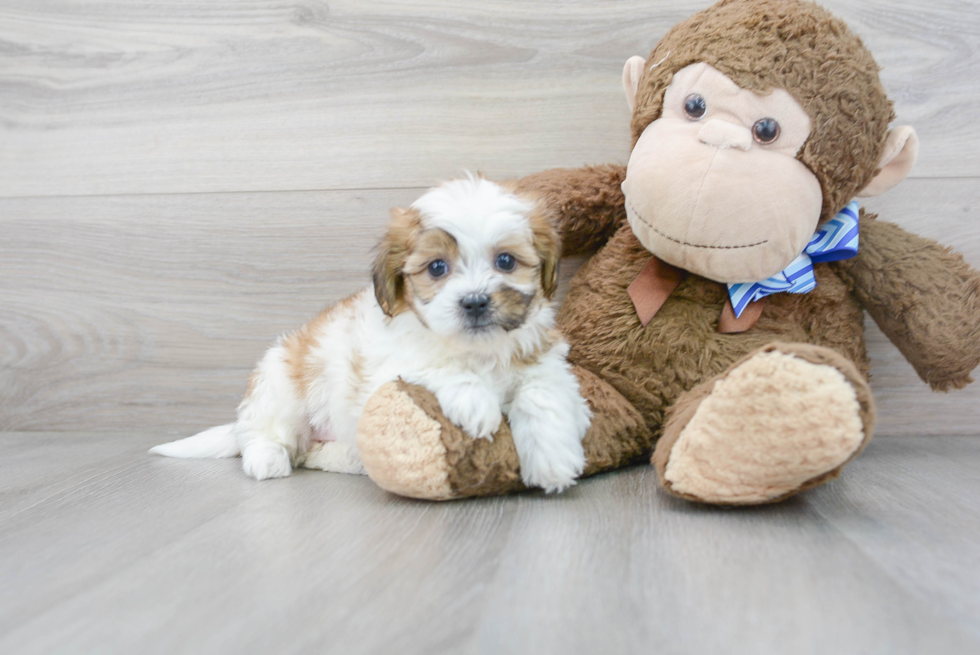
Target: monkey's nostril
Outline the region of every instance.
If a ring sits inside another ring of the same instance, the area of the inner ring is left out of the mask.
[[[476,317],[484,313],[488,308],[491,300],[487,294],[474,294],[465,295],[460,302],[461,306],[466,314]]]
[[[703,124],[698,133],[698,139],[707,145],[719,148],[734,148],[746,151],[751,148],[753,139],[751,131],[747,128],[719,119],[711,119]]]

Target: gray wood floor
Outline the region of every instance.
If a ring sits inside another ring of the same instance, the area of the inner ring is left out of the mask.
[[[303,471],[288,479],[258,483],[245,478],[237,460],[190,461],[148,457],[144,449],[160,438],[141,433],[114,435],[28,432],[3,434],[0,481],[0,653],[303,653],[835,653],[980,653],[980,440],[975,437],[878,438],[840,480],[782,505],[734,511],[699,507],[657,493],[652,468],[640,467],[584,481],[563,496],[525,495],[439,505],[386,495],[364,477]]]
[[[384,494],[367,479],[308,472],[262,485],[245,479],[235,461],[184,462],[146,456],[149,446],[232,418],[248,372],[271,338],[367,283],[369,254],[392,205],[408,203],[433,182],[472,168],[502,179],[552,167],[626,161],[629,120],[619,81],[624,60],[647,52],[669,27],[709,1],[381,0],[175,0],[159,3],[88,0],[6,0],[0,4],[0,550],[0,653],[357,652],[438,653],[955,653],[980,652],[980,384],[951,394],[932,394],[873,324],[867,325],[880,435],[841,480],[777,507],[732,511],[696,507],[661,495],[647,466],[591,479],[559,498],[529,495],[449,504],[416,503]],[[910,180],[866,207],[916,232],[953,245],[980,266],[980,7],[974,0],[827,0],[874,51],[900,123],[914,125],[922,152]],[[564,266],[565,285],[579,261]]]

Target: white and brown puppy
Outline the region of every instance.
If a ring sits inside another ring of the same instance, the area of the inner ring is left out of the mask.
[[[238,422],[153,448],[151,452],[174,457],[227,457],[242,454],[245,473],[259,480],[287,476],[295,465],[347,473],[364,473],[356,448],[357,425],[368,398],[384,383],[399,378],[428,388],[436,395],[446,416],[474,438],[492,438],[506,413],[520,460],[523,482],[553,492],[571,486],[584,467],[582,441],[592,418],[565,357],[569,348],[554,328],[555,311],[551,299],[557,285],[558,236],[548,220],[531,201],[485,179],[471,177],[447,182],[425,193],[408,209],[396,209],[374,265],[374,292],[366,288],[330,308],[298,330],[283,337],[267,352],[250,378],[249,389],[238,410]]]

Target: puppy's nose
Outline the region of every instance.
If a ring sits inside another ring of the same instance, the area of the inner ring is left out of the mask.
[[[491,301],[487,294],[475,294],[469,294],[463,297],[460,303],[464,311],[467,315],[475,318],[484,314],[487,310]]]

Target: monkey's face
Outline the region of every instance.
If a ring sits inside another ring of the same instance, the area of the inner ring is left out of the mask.
[[[623,188],[630,225],[641,243],[661,260],[718,282],[751,282],[765,279],[784,269],[802,252],[816,229],[821,214],[822,194],[818,178],[795,157],[811,132],[809,115],[787,91],[779,89],[763,96],[741,88],[719,71],[703,62],[678,70],[665,92],[662,115],[644,130],[631,153]]]

